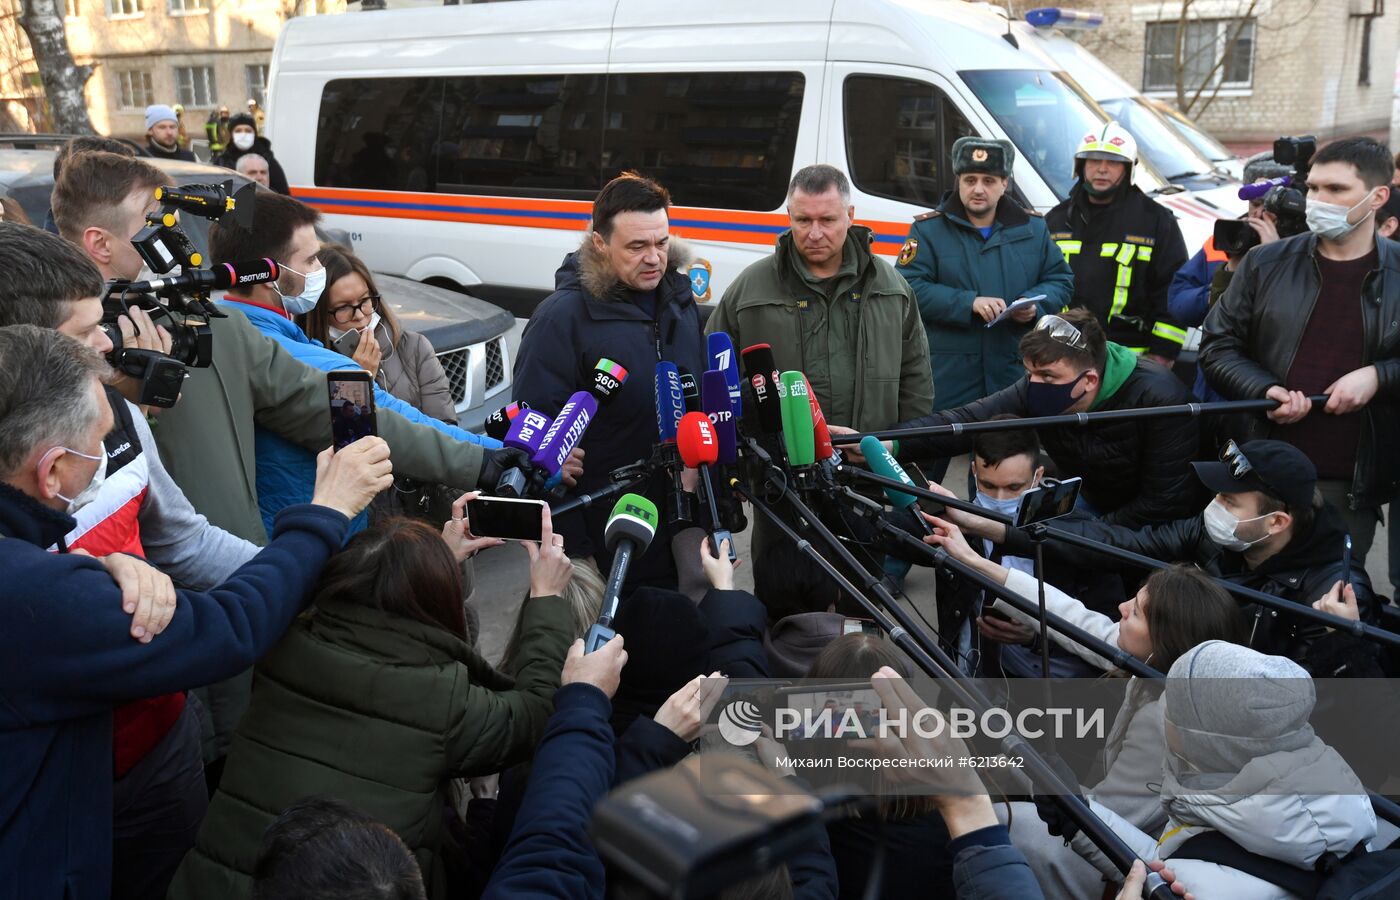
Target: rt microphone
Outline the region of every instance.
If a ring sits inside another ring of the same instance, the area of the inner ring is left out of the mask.
[[[176,276],[140,282],[133,282],[125,285],[124,290],[132,292],[155,292],[168,288],[185,291],[224,290],[275,281],[280,275],[280,266],[270,258],[256,260],[217,264],[208,269],[193,269]]]
[[[484,431],[487,436],[499,441],[503,441],[509,431],[512,424],[522,411],[530,409],[529,404],[518,400],[496,410],[486,417],[484,421]]]
[[[611,567],[603,594],[599,617],[584,637],[584,653],[591,653],[603,646],[617,633],[610,627],[618,609],[620,594],[632,556],[644,554],[654,536],[658,521],[657,509],[649,499],[634,493],[623,494],[615,505],[604,529],[604,543],[614,554]]]
[[[916,484],[879,440],[873,436],[868,435],[860,441],[860,448],[872,473],[912,486]],[[914,495],[886,486],[884,490],[887,499],[893,508],[907,511],[918,524],[921,531],[925,534],[933,534],[932,528],[920,513],[917,499]]]
[[[790,466],[797,469],[811,466],[815,461],[815,443],[812,410],[805,376],[801,372],[789,370],[780,376],[781,399],[780,404],[783,434]]]
[[[707,416],[701,412],[688,413],[682,420],[678,434],[677,444],[683,461],[688,468],[698,469],[709,509],[712,529],[711,533],[712,549],[715,556],[719,557],[722,541],[729,541],[728,554],[731,563],[737,558],[731,532],[723,528],[719,516],[710,468],[718,458],[720,447],[714,427]]]
[[[707,336],[707,347],[710,363],[709,369],[723,372],[728,386],[732,413],[735,418],[742,417],[742,394],[739,370],[739,361],[731,338],[726,332],[715,332]],[[704,396],[702,385],[702,397]]]

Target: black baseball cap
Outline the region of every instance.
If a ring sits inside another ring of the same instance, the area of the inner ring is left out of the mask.
[[[1316,468],[1310,459],[1294,446],[1277,440],[1257,440],[1238,445],[1230,441],[1218,462],[1192,462],[1198,478],[1211,491],[1218,494],[1233,494],[1258,491],[1285,503],[1290,510],[1311,508],[1317,480]]]

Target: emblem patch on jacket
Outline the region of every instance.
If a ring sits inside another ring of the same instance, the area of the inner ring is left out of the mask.
[[[705,302],[711,299],[711,281],[712,267],[710,261],[703,259],[697,259],[689,265],[688,275],[694,299],[698,302]]]
[[[903,245],[897,257],[897,264],[902,266],[907,265],[916,257],[918,251],[919,243],[918,239],[913,238],[909,238]]]

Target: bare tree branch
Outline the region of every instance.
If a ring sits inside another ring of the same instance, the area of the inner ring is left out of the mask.
[[[44,88],[53,129],[59,133],[89,134],[94,132],[87,108],[84,87],[94,70],[91,65],[77,66],[74,62],[67,41],[63,12],[57,0],[22,0],[19,23],[27,36]]]

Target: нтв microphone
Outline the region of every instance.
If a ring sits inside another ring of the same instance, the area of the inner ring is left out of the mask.
[[[735,417],[731,403],[731,396],[726,374],[716,370],[709,370],[702,375],[701,382],[702,407],[713,426],[719,447],[718,457],[717,461],[719,465],[734,465],[737,461],[737,441]]]
[[[860,450],[865,457],[870,470],[875,474],[913,486],[916,484],[877,438],[868,435],[860,441]],[[884,491],[887,499],[894,508],[908,511],[916,521],[924,534],[933,534],[932,528],[919,512],[918,501],[914,495],[885,486]]]
[[[812,465],[815,460],[815,444],[813,419],[805,376],[799,371],[786,371],[780,376],[779,384],[782,389],[780,403],[783,434],[790,466],[800,468]]]
[[[622,496],[615,505],[605,526],[604,543],[614,554],[603,596],[598,619],[590,628],[584,639],[584,653],[590,653],[600,648],[615,636],[611,624],[617,612],[620,594],[632,557],[645,552],[654,536],[658,522],[657,508],[649,499],[634,493],[629,493]]]
[[[549,418],[536,410],[524,409],[512,420],[502,442],[504,446],[521,450],[532,456],[542,444],[550,422]],[[530,480],[529,474],[517,467],[504,471],[493,492],[499,496],[524,497]]]
[[[715,557],[719,556],[721,544],[725,540],[729,541],[728,557],[732,563],[736,558],[732,534],[721,526],[710,467],[717,460],[719,452],[719,442],[709,418],[703,412],[692,412],[683,417],[678,434],[677,443],[682,459],[686,467],[698,469],[710,514],[712,547]]]
[[[628,379],[628,370],[609,358],[601,358],[592,370],[588,390],[601,405],[605,405],[615,398]]]
[[[813,420],[814,430],[814,451],[815,459],[819,462],[830,459],[834,453],[833,447],[829,430],[819,403],[809,381],[806,382]]]
[[[678,424],[685,411],[684,397],[679,371],[673,362],[660,361],[656,364],[655,375],[655,398],[659,443],[671,442],[675,440]]]
[[[707,336],[707,346],[710,362],[709,368],[723,373],[729,389],[732,414],[736,419],[742,416],[742,395],[739,362],[731,337],[726,332],[715,332]]]
[[[487,436],[499,441],[503,441],[514,421],[522,411],[530,408],[528,404],[522,401],[517,401],[500,408],[488,415],[484,421],[484,431]]]
[[[587,391],[576,391],[567,401],[549,427],[540,446],[531,457],[532,463],[544,470],[547,476],[551,478],[558,473],[577,445],[597,412],[598,400]]]
[[[778,392],[778,375],[771,346],[767,344],[756,344],[742,350],[745,378],[752,389],[754,402],[752,406],[759,433],[775,435],[782,433],[782,422]]]
[[[255,260],[216,264],[208,269],[193,269],[176,276],[127,284],[123,290],[134,292],[153,292],[168,288],[184,290],[224,290],[274,281],[280,276],[280,266],[270,258]]]

